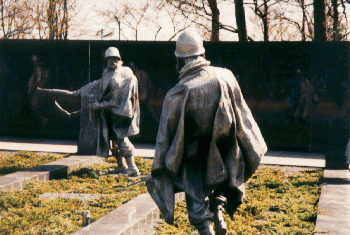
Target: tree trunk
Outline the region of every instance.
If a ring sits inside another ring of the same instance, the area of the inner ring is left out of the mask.
[[[327,40],[326,33],[326,23],[325,4],[325,0],[314,0],[313,4],[314,6],[314,41],[325,41]]]
[[[63,37],[66,41],[68,37],[68,11],[67,0],[64,0],[64,14],[63,19],[64,25],[63,29],[64,27],[64,33]]]
[[[262,20],[263,20],[264,37],[264,41],[269,41],[269,37],[268,32],[269,32],[268,23],[268,3],[267,5],[268,0],[264,0],[264,15]]]
[[[305,26],[307,18],[305,17],[307,17],[306,14],[305,4],[304,0],[302,0],[300,1],[302,12],[303,10],[302,26],[301,30],[302,32],[301,31],[302,37],[302,41],[306,41],[306,31]]]
[[[245,17],[245,13],[244,9],[243,0],[235,0],[235,7],[236,21],[238,33],[238,37],[240,42],[246,42],[247,40],[247,33]]]
[[[219,41],[219,17],[220,13],[218,8],[217,5],[217,1],[215,0],[208,0],[209,5],[212,13],[212,28],[211,37],[211,41]]]
[[[5,19],[4,14],[4,1],[2,0],[0,1],[1,5],[1,20],[0,18],[1,23],[1,27],[3,32],[3,38],[7,38],[7,36],[5,30],[5,21],[4,17]]]
[[[56,29],[55,31],[56,25],[55,27],[56,22],[55,21],[56,7],[55,0],[49,0],[49,7],[47,11],[48,15],[48,21],[49,35],[49,39],[55,39],[56,33]]]
[[[338,0],[332,0],[333,17],[333,24],[332,35],[332,39],[335,41],[340,40],[338,28],[339,20],[338,4]]]

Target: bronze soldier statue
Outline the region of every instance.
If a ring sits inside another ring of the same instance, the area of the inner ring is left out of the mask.
[[[173,223],[174,217],[174,193],[181,191],[185,192],[190,223],[196,227],[200,234],[214,234],[214,222],[216,234],[226,234],[226,225],[222,215],[224,207],[231,217],[244,198],[244,183],[256,170],[267,149],[267,147],[256,122],[242,95],[241,91],[236,79],[230,70],[211,66],[209,61],[205,60],[205,51],[201,37],[194,30],[186,30],[179,37],[176,43],[175,55],[177,59],[177,67],[179,71],[179,82],[168,92],[164,101],[156,143],[156,149],[152,167],[152,173],[145,181],[150,194],[160,209],[167,223]]]
[[[130,176],[138,176],[140,173],[134,161],[134,147],[128,138],[139,133],[140,113],[137,80],[132,71],[129,67],[122,66],[123,63],[118,49],[114,47],[109,47],[105,52],[105,58],[107,65],[101,78],[84,86],[80,89],[76,91],[69,91],[58,89],[47,89],[37,88],[42,92],[47,92],[56,98],[71,99],[75,99],[79,100],[81,104],[80,116],[80,128],[78,146],[78,154],[85,154],[98,155],[104,157],[109,157],[110,142],[112,141],[112,154],[117,158],[118,167],[111,173],[124,174]],[[69,113],[65,112],[69,115],[73,115],[78,112]],[[124,157],[127,163],[125,165]]]

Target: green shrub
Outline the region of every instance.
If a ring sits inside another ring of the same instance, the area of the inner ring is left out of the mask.
[[[0,176],[3,175],[8,174],[22,170],[30,168],[50,162],[56,161],[57,160],[68,156],[68,154],[38,154],[33,152],[29,152],[22,151],[11,154],[3,152],[0,152]]]
[[[232,221],[227,214],[224,214],[228,229],[227,234],[234,234],[247,235],[262,234],[266,235],[275,234],[286,234],[290,235],[307,234],[313,234],[315,227],[315,223],[318,210],[318,203],[321,187],[323,172],[322,170],[303,171],[288,176],[286,173],[281,170],[265,167],[255,173],[246,185],[246,197],[243,203],[235,213]],[[185,202],[178,202],[175,212],[175,221],[173,226],[162,222],[156,229],[156,234],[189,234],[197,230],[190,225]]]
[[[124,187],[130,183],[140,179],[150,172],[152,160],[135,158],[135,162],[140,167],[141,176],[133,179],[124,176],[116,175],[106,175],[107,170],[117,166],[112,164],[104,164],[83,168],[73,172],[68,179],[54,180],[44,183],[33,181],[26,185],[25,189],[21,191],[7,192],[0,192],[0,234],[70,234],[75,232],[82,228],[82,212],[85,210],[90,210],[91,218],[91,222],[95,221],[112,210],[142,193],[148,192],[144,183],[138,184],[128,188]],[[63,198],[59,197],[51,199],[39,197],[44,193],[65,193],[88,194],[99,194],[103,195],[91,201],[85,201],[78,199]]]

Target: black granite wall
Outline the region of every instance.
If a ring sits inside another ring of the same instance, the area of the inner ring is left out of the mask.
[[[271,150],[317,151],[326,153],[334,159],[343,161],[342,155],[349,137],[349,42],[328,42],[324,43],[304,42],[250,42],[246,43],[230,42],[205,42],[206,56],[215,66],[225,67],[233,71],[238,80],[245,98],[252,111]],[[55,107],[53,99],[35,94],[35,86],[72,90],[76,90],[89,82],[100,78],[104,67],[103,54],[110,45],[119,48],[124,65],[128,66],[132,63],[138,67],[137,71],[141,101],[141,133],[132,141],[154,143],[156,136],[163,99],[167,91],[177,82],[176,61],[174,56],[175,42],[88,41],[9,40],[1,40],[0,45],[0,136],[7,136],[78,139],[79,119],[66,117]],[[70,111],[78,109],[80,105],[61,100],[60,105]]]

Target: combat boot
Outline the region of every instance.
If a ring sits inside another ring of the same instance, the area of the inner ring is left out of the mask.
[[[125,156],[125,157],[128,167],[124,174],[125,175],[127,175],[129,177],[135,177],[140,175],[140,174],[139,170],[134,161],[134,156],[132,155],[128,156]]]
[[[227,228],[226,224],[224,220],[223,213],[224,208],[220,205],[219,205],[215,213],[214,212],[214,216],[215,234],[218,235],[225,235],[227,230]]]
[[[194,227],[198,228],[197,229],[200,235],[213,235],[215,234],[213,224],[214,223],[210,220],[206,220],[200,224]]]
[[[128,169],[124,159],[122,158],[124,157],[118,156],[117,159],[118,166],[113,170],[108,172],[111,174],[126,174],[127,169]]]
[[[127,169],[127,165],[124,159],[121,155],[119,151],[116,147],[117,146],[113,145],[112,151],[111,151],[114,157],[116,158],[118,166],[115,169],[108,172],[110,174],[125,174],[125,173]]]

